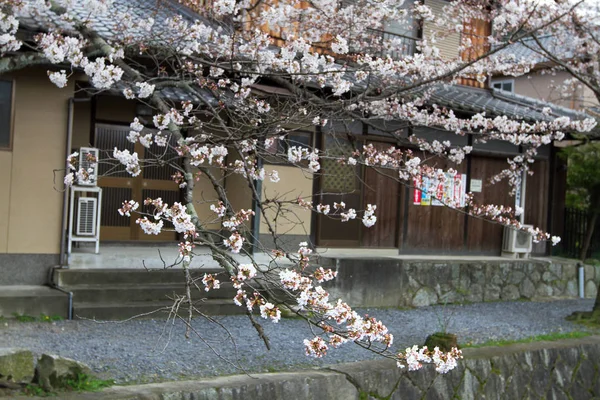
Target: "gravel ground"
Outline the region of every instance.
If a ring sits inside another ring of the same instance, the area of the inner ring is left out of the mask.
[[[87,364],[102,377],[114,379],[119,383],[160,381],[244,372],[241,368],[251,372],[281,370],[296,367],[308,367],[341,362],[350,362],[377,357],[355,346],[347,345],[332,351],[322,360],[315,360],[304,356],[302,341],[312,335],[306,323],[296,319],[283,319],[277,325],[264,320],[263,326],[271,341],[272,349],[268,352],[245,316],[229,316],[216,318],[227,330],[201,319],[194,321],[194,327],[203,340],[194,335],[189,341],[184,338],[184,327],[182,323],[168,324],[160,320],[136,320],[120,323],[101,323],[89,321],[61,321],[53,323],[20,323],[8,320],[0,323],[0,346],[27,348],[37,353],[48,352],[75,359]],[[547,333],[583,330],[581,326],[565,321],[565,317],[574,311],[592,310],[593,300],[561,300],[548,302],[499,302],[441,306],[407,310],[387,309],[361,309],[360,311],[381,319],[395,336],[395,345],[401,348],[411,344],[422,344],[427,335],[438,330],[440,318],[449,320],[449,331],[457,334],[460,343],[518,339]],[[228,338],[228,331],[235,340],[235,347]]]

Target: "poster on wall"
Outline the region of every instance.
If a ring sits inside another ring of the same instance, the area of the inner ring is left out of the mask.
[[[432,180],[428,177],[425,176],[421,178],[422,180],[422,188],[425,189],[421,191],[421,200],[420,205],[423,206],[429,206],[431,203],[430,189],[432,182]]]
[[[443,200],[445,204],[455,204],[454,198],[455,184],[455,176],[448,175],[445,189],[444,194]]]
[[[421,203],[421,192],[418,188],[422,187],[421,186],[422,181],[420,176],[417,176],[413,178],[413,184],[414,188],[413,195],[413,204],[416,205],[420,205]]]
[[[414,177],[413,182],[415,188],[413,192],[413,205],[430,206],[428,205],[437,206],[448,205],[458,207],[464,207],[466,200],[466,191],[467,175],[458,173],[453,176],[447,172],[445,181],[441,181],[435,178],[423,177]]]
[[[464,207],[466,204],[466,193],[467,179],[467,175],[465,174],[457,174],[457,177],[460,176],[459,182],[459,186],[460,190],[457,192],[455,189],[455,196],[454,200],[458,207]],[[457,178],[455,176],[455,183]]]
[[[443,201],[445,189],[445,184],[444,180],[439,180],[437,177],[431,180],[433,181],[432,187],[433,191],[433,195],[431,203],[432,206],[440,206],[444,205]]]

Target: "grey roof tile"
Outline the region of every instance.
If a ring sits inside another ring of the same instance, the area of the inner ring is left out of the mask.
[[[546,120],[558,116],[567,116],[578,119],[586,118],[586,114],[533,99],[492,89],[478,89],[456,85],[438,85],[433,91],[430,102],[451,108],[476,113],[484,112],[488,115],[505,115],[510,118],[533,120]],[[208,25],[212,23],[174,1],[168,0],[115,0],[115,7],[122,12],[131,14],[135,19],[147,19],[151,16],[155,21],[155,28],[153,32],[164,39],[173,38],[166,27],[165,20],[179,14],[189,22],[199,19]],[[118,30],[118,19],[111,15],[101,15],[91,16],[88,11],[81,5],[75,5],[75,13],[81,18],[90,18],[91,27],[101,33],[104,38],[108,40],[112,39]],[[51,19],[60,26],[68,28],[68,23],[63,22],[60,17],[53,13],[41,16],[25,16],[21,20],[23,25],[30,29],[43,30],[47,19]],[[539,55],[526,46],[534,47],[535,43],[531,40],[520,43],[516,43],[498,53],[503,54],[513,54],[519,59],[538,59]],[[183,101],[187,100],[197,103],[200,99],[194,94],[178,88],[167,88],[160,91],[162,95],[174,101]],[[549,48],[561,45],[552,37],[543,37],[539,39]],[[203,89],[198,89],[204,99],[213,103],[217,101],[210,91]],[[552,109],[553,116],[549,117],[542,113],[544,106]],[[117,86],[111,91],[121,93],[124,86]],[[352,74],[347,74],[346,78],[353,80]],[[157,8],[157,4],[161,3],[162,7]],[[144,33],[137,31],[140,35]]]
[[[457,85],[440,85],[433,90],[430,102],[450,108],[460,108],[466,111],[477,113],[485,112],[489,116],[505,115],[510,118],[523,119],[528,121],[541,120],[547,121],[557,117],[566,116],[573,119],[583,119],[589,117],[587,114],[534,99],[528,97],[492,89],[480,89]],[[542,111],[546,106],[552,110],[550,116],[545,115]]]
[[[537,42],[532,38],[526,38],[514,43],[509,46],[498,51],[495,56],[507,56],[514,55],[517,61],[524,60],[536,64],[550,61],[549,59],[541,54],[544,52]],[[556,36],[548,35],[547,35],[537,37],[543,48],[555,54],[559,54],[566,59],[572,58],[574,54],[572,51],[572,44],[563,43]]]
[[[155,22],[152,33],[161,39],[174,38],[164,22],[168,19],[180,15],[190,23],[198,19],[208,25],[214,25],[211,21],[196,14],[185,7],[171,0],[115,0],[113,7],[121,12],[132,16],[134,21],[153,18]],[[103,38],[108,40],[115,39],[118,34],[120,21],[114,14],[104,15],[93,15],[81,4],[75,2],[71,9],[75,16],[82,20],[89,20],[91,28],[101,33]],[[70,24],[62,20],[60,16],[50,10],[40,15],[25,15],[21,21],[25,27],[35,30],[45,30],[47,26],[47,20],[51,21],[61,28],[73,28]],[[131,33],[135,36],[148,34],[135,27]]]

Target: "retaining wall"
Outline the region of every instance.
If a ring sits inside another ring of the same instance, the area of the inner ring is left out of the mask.
[[[341,298],[353,307],[417,307],[435,304],[525,299],[538,299],[573,298],[578,297],[578,274],[576,261],[556,258],[519,260],[497,259],[483,261],[461,260],[408,260],[392,258],[343,258],[339,259],[323,259],[322,264],[336,270],[338,274],[337,278],[326,284],[332,298]],[[585,296],[591,298],[595,297],[600,277],[600,267],[585,265]]]
[[[465,349],[465,357],[457,368],[445,375],[438,374],[429,366],[420,371],[410,372],[398,369],[392,360],[382,360],[338,365],[318,370],[223,377],[195,381],[162,383],[111,388],[99,393],[64,394],[63,399],[160,400],[309,400],[350,400],[385,399],[395,400],[432,399],[534,399],[591,399],[600,397],[600,336],[581,339],[553,342],[542,342],[493,348]]]

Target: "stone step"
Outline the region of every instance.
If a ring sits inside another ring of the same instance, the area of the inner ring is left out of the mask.
[[[143,285],[121,284],[116,285],[102,284],[91,284],[87,285],[81,284],[73,286],[64,286],[63,289],[73,293],[73,300],[75,304],[84,303],[111,303],[115,304],[124,303],[152,301],[159,301],[172,299],[176,296],[184,296],[186,290],[184,284],[174,284],[147,284]],[[228,282],[222,283],[220,289],[206,292],[203,288],[203,284],[199,281],[198,285],[202,290],[192,287],[191,292],[193,299],[199,299],[203,298],[231,300],[236,294],[237,290],[233,288],[232,284]]]
[[[58,316],[66,319],[68,316],[68,305],[69,307],[68,295],[58,290],[45,286],[24,286],[17,285],[13,286],[0,286],[0,316],[10,318],[15,314],[32,316],[38,318],[42,314],[49,316]]]
[[[158,319],[166,319],[173,304],[173,301],[157,301],[153,302],[136,302],[116,304],[98,303],[79,303],[74,305],[74,319],[116,320],[122,320],[131,318]],[[203,301],[197,301],[195,307],[201,312],[207,315],[235,315],[244,314],[246,309],[235,305],[232,300],[220,300],[210,299]],[[179,315],[186,316],[188,311],[186,307],[182,306],[179,311]]]
[[[81,284],[87,285],[92,284],[101,285],[105,284],[112,285],[128,284],[132,285],[159,284],[176,284],[184,282],[184,273],[182,269],[152,269],[148,270],[142,269],[66,269],[60,268],[53,271],[53,282],[62,287],[70,287]],[[222,274],[221,282],[226,280],[222,269],[203,269],[190,269],[193,278],[202,277],[205,273]]]

